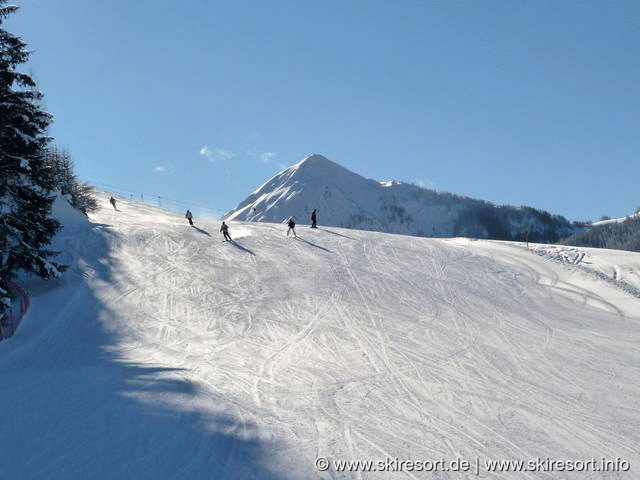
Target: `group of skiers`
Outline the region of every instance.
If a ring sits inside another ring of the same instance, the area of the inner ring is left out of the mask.
[[[228,225],[223,221],[219,232],[223,233],[223,234],[225,241],[232,241],[232,240],[228,232]],[[189,222],[190,226],[194,226],[193,220],[193,216],[189,209],[187,210],[185,214],[185,219],[186,217]]]
[[[288,237],[292,232],[294,237],[298,237],[295,230],[295,222],[294,217],[289,217],[287,235]],[[228,225],[223,221],[219,231],[224,234],[225,241],[232,241],[232,240],[228,232]],[[311,228],[317,228],[317,218],[316,209],[314,209],[311,216]],[[190,226],[194,226],[193,221],[193,216],[189,209],[185,212],[185,217],[189,222]]]
[[[287,225],[288,225],[287,236],[289,236],[292,232],[294,237],[298,237],[295,230],[295,221],[293,216],[289,218]],[[224,237],[225,241],[232,241],[228,231],[228,226],[223,220],[220,230]],[[314,209],[311,215],[311,228],[317,228],[317,218],[316,209]],[[185,214],[185,217],[188,221],[190,226],[194,226],[193,219],[193,214],[188,209]],[[111,195],[110,202],[114,209],[117,210],[115,198]]]
[[[225,241],[232,241],[232,240],[228,232],[228,225],[223,221],[221,226],[220,231],[224,235]],[[193,214],[188,209],[185,214],[185,217],[188,221],[190,226],[194,226],[193,219]],[[117,212],[118,210],[115,199],[112,195],[109,200],[110,203]]]
[[[289,236],[292,232],[294,237],[297,237],[295,230],[295,222],[294,217],[290,217],[288,221],[288,225],[287,236]],[[317,220],[316,209],[314,209],[311,215],[311,228],[317,228]]]

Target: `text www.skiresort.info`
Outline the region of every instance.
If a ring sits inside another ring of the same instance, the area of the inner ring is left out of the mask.
[[[320,471],[353,472],[466,472],[478,475],[485,472],[628,472],[631,468],[630,463],[618,457],[611,459],[603,457],[580,460],[561,460],[539,457],[528,460],[496,460],[484,459],[477,457],[471,460],[466,460],[459,458],[449,460],[442,458],[435,460],[403,460],[396,457],[377,460],[338,460],[325,457],[318,457],[315,462],[316,468]]]

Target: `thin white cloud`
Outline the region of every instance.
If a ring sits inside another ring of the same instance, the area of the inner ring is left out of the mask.
[[[228,160],[232,159],[235,155],[233,152],[226,150],[218,148],[214,152],[215,155],[223,160]]]
[[[157,164],[159,165],[155,165],[153,169],[154,173],[161,175],[162,174],[172,174],[174,169],[170,166],[165,165],[161,165]]]
[[[199,152],[201,156],[205,157],[206,158],[211,161],[213,160],[213,153],[209,147],[207,146],[202,147]]]
[[[270,164],[276,156],[278,154],[271,152],[264,152],[266,153],[262,153],[260,157],[261,161],[265,164]]]
[[[221,148],[217,148],[213,150],[208,146],[205,146],[200,149],[199,154],[204,157],[211,162],[218,160],[228,160],[232,159],[235,155],[233,152]]]

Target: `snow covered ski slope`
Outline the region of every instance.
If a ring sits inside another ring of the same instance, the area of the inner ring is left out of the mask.
[[[32,305],[14,338],[0,343],[0,479],[415,479],[426,478],[583,479],[640,478],[640,255],[635,253],[451,239],[429,239],[332,228],[297,226],[298,239],[286,238],[286,225],[230,222],[233,243],[223,242],[219,222],[195,219],[195,229],[181,216],[119,199],[117,212],[105,201],[90,223],[61,213],[66,227],[55,240],[70,268],[58,283],[23,282],[31,294]],[[491,472],[487,461],[523,461],[529,472]],[[571,473],[557,470],[559,462],[573,462],[584,471]],[[372,461],[339,473],[340,461]],[[595,472],[605,458],[607,469],[621,471]]]

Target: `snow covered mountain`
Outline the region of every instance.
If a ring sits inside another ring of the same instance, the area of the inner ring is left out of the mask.
[[[507,206],[497,207],[490,203],[447,193],[440,193],[414,185],[394,181],[380,182],[365,178],[350,171],[320,155],[313,155],[272,178],[225,216],[229,220],[284,222],[292,215],[298,223],[309,224],[311,212],[317,208],[319,224],[324,225],[423,236],[449,237],[456,236],[497,239],[524,239],[526,229],[532,241],[553,242],[574,232],[574,227],[565,218],[529,208],[519,208]]]
[[[0,478],[27,480],[90,479],[182,480],[417,479],[632,479],[640,462],[640,382],[638,370],[640,363],[640,253],[480,240],[423,238],[336,228],[304,229],[298,239],[287,238],[281,224],[229,221],[233,243],[222,241],[217,220],[199,219],[191,228],[183,216],[120,198],[116,212],[103,195],[100,209],[84,219],[58,202],[54,212],[64,226],[53,244],[69,268],[54,282],[25,277],[20,282],[31,295],[31,306],[13,338],[0,342],[0,446]],[[540,470],[492,471],[490,461],[533,462],[537,460],[589,462],[589,470],[574,472]],[[432,462],[426,471],[399,467],[399,462]],[[455,461],[472,464],[472,471],[447,471]]]

